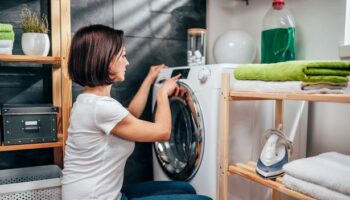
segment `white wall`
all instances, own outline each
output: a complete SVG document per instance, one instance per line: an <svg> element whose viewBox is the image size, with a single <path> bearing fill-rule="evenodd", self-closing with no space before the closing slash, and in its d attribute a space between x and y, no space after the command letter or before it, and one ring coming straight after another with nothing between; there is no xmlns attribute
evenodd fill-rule
<svg viewBox="0 0 350 200"><path fill-rule="evenodd" d="M294 15L296 22L296 32L297 59L314 60L339 60L338 51L338 46L342 44L344 40L346 0L286 0L286 5ZM207 15L208 43L207 57L209 63L214 63L212 52L212 48L216 38L226 31L233 29L241 29L246 31L251 34L256 41L258 47L257 56L254 62L259 62L260 54L260 37L263 17L271 5L272 0L250 0L247 7L244 2L236 0L207 0ZM308 155L313 155L327 151L335 151L350 154L350 149L347 144L350 140L350 105L330 103L311 103L309 113L309 136Z"/></svg>

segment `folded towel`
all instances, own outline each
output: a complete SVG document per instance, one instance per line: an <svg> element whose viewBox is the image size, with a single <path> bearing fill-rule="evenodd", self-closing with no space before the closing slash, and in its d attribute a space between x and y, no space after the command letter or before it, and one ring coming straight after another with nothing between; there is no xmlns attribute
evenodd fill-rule
<svg viewBox="0 0 350 200"><path fill-rule="evenodd" d="M283 177L283 181L282 182L286 187L291 189L305 194L317 199L324 200L350 200L350 196L343 194L316 184L311 183L298 179L287 174L286 173Z"/></svg>
<svg viewBox="0 0 350 200"><path fill-rule="evenodd" d="M321 88L317 89L303 89L303 92L301 93L310 94L342 94L349 93L349 90L337 89Z"/></svg>
<svg viewBox="0 0 350 200"><path fill-rule="evenodd" d="M319 83L332 84L347 83L348 81L346 76L350 76L350 62L340 61L289 61L287 62L283 62L271 64L248 64L240 66L234 70L234 75L236 79L241 80L252 80L275 81L302 81L308 83Z"/></svg>
<svg viewBox="0 0 350 200"><path fill-rule="evenodd" d="M231 83L232 90L237 91L243 91L264 92L287 93L295 93L318 94L339 94L350 93L350 89L347 84L337 85L329 85L325 84L321 85L306 85L302 83L304 82L298 81L282 81L278 82L274 81L260 81L238 80L233 80Z"/></svg>
<svg viewBox="0 0 350 200"><path fill-rule="evenodd" d="M313 89L320 88L336 89L343 89L345 86L345 88L349 86L347 83L341 84L336 84L332 85L326 84L307 84L303 83L302 85L303 89L308 88L315 88Z"/></svg>
<svg viewBox="0 0 350 200"><path fill-rule="evenodd" d="M13 32L0 32L0 40L10 40L14 41L15 33Z"/></svg>
<svg viewBox="0 0 350 200"><path fill-rule="evenodd" d="M329 152L316 156L292 161L284 166L283 168L286 173L287 174L299 179L315 184L320 185L327 188L350 196L350 156L334 152Z"/></svg>
<svg viewBox="0 0 350 200"><path fill-rule="evenodd" d="M12 48L0 48L0 54L3 55L12 55Z"/></svg>
<svg viewBox="0 0 350 200"><path fill-rule="evenodd" d="M0 32L13 32L13 28L12 24L8 24L0 23Z"/></svg>
<svg viewBox="0 0 350 200"><path fill-rule="evenodd" d="M0 48L4 48L2 47L9 48L13 48L13 42L15 41L11 40L0 40Z"/></svg>

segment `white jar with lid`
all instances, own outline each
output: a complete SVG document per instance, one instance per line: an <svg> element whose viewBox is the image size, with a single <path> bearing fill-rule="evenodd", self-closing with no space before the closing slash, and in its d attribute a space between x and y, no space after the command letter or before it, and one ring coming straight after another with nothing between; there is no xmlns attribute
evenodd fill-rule
<svg viewBox="0 0 350 200"><path fill-rule="evenodd" d="M187 62L189 66L196 65L204 65L205 63L206 37L206 29L198 28L190 28L192 29L188 29L187 34L188 32L187 43Z"/></svg>

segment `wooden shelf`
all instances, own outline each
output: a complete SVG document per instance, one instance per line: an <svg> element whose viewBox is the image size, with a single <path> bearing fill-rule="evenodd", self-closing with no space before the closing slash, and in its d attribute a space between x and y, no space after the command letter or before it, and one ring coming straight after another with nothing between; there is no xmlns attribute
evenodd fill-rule
<svg viewBox="0 0 350 200"><path fill-rule="evenodd" d="M280 177L275 180L265 179L260 176L255 172L256 165L257 164L253 162L249 162L247 163L238 163L235 165L231 165L228 170L230 173L239 175L239 176L243 177L260 184L273 189L290 196L298 199L309 200L314 200L314 199L308 196L298 192L292 190L285 187L281 182L282 182L282 178Z"/></svg>
<svg viewBox="0 0 350 200"><path fill-rule="evenodd" d="M18 55L0 55L0 62L25 62L41 64L47 64L60 65L60 59L59 57L45 56L36 56Z"/></svg>
<svg viewBox="0 0 350 200"><path fill-rule="evenodd" d="M275 180L264 179L255 172L256 164L253 162L244 163L239 163L235 165L229 165L229 135L233 133L230 131L230 101L253 100L275 100L275 127L283 123L283 100L291 100L325 102L346 103L350 103L350 94L307 94L285 93L252 92L243 92L231 90L230 85L230 73L224 73L221 84L220 113L220 167L219 200L228 200L228 175L235 174L250 180L261 184L272 189L272 200L281 200L281 194L285 194L298 199L315 200L311 197L287 188L281 183L282 178L278 178Z"/></svg>
<svg viewBox="0 0 350 200"><path fill-rule="evenodd" d="M71 37L71 17L70 0L53 0L48 4L48 8L50 15L50 31L51 35L50 44L51 56L39 56L17 55L0 55L0 62L10 62L11 67L15 62L15 66L24 66L35 67L39 64L48 64L52 65L52 105L55 106L60 107L60 111L57 117L58 124L57 128L59 133L57 142L30 144L26 144L6 146L0 144L0 152L22 150L48 148L53 148L54 163L63 168L64 146L67 136L67 132L69 124L70 109L72 106L72 82L68 73L68 62L69 48ZM31 65L27 65L27 63L31 63Z"/></svg>
<svg viewBox="0 0 350 200"><path fill-rule="evenodd" d="M23 150L36 149L48 148L59 147L63 147L63 134L58 134L58 140L57 142L45 143L28 144L14 145L10 145L4 146L6 145L0 145L0 152L9 151Z"/></svg>
<svg viewBox="0 0 350 200"><path fill-rule="evenodd" d="M231 100L303 100L310 101L327 102L348 103L350 103L350 95L346 94L307 94L285 93L278 93L256 92L244 92L230 91L230 96Z"/></svg>

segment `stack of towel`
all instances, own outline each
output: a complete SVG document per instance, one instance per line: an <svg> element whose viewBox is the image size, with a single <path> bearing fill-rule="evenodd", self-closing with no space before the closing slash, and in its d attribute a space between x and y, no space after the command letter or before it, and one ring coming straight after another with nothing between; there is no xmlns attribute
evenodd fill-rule
<svg viewBox="0 0 350 200"><path fill-rule="evenodd" d="M14 42L15 34L13 30L13 28L11 24L1 24L0 22L0 54L3 54L12 55L13 44Z"/></svg>
<svg viewBox="0 0 350 200"><path fill-rule="evenodd" d="M285 174L283 177L283 184L287 187L291 189L308 195L314 198L322 200L350 200L350 156L334 152L328 152L317 156L296 160L284 165Z"/></svg>
<svg viewBox="0 0 350 200"><path fill-rule="evenodd" d="M350 62L340 61L290 61L286 62L283 62L271 64L253 64L241 65L234 69L234 76L237 81L233 82L232 89L240 91L252 91L275 92L314 93L344 93L348 88L348 77L350 74Z"/></svg>

